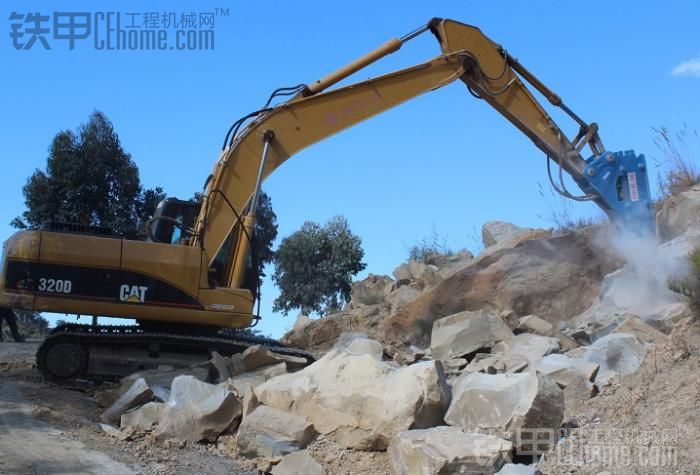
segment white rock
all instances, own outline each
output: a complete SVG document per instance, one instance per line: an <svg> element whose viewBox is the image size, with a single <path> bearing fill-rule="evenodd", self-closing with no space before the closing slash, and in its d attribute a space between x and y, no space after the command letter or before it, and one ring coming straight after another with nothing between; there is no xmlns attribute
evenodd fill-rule
<svg viewBox="0 0 700 475"><path fill-rule="evenodd" d="M353 282L351 288L351 306L354 308L365 305L374 305L382 302L391 290L392 285L394 282L390 277L371 274L368 277L360 281Z"/></svg>
<svg viewBox="0 0 700 475"><path fill-rule="evenodd" d="M447 402L447 391L442 366L439 362L431 361L420 362L407 367L398 369L382 361L382 347L378 342L355 335L351 336L343 335L337 346L314 364L296 373L277 377L255 388L255 393L262 404L308 417L319 432L332 435L341 445L362 450L386 449L391 439L398 433L413 427L419 428L434 426L441 422Z"/></svg>
<svg viewBox="0 0 700 475"><path fill-rule="evenodd" d="M243 397L242 404L242 417L245 418L257 408L260 404L255 393L251 387L248 387Z"/></svg>
<svg viewBox="0 0 700 475"><path fill-rule="evenodd" d="M578 359L562 354L551 354L538 361L536 365L536 370L551 377L560 387L565 388L574 382L580 377L583 377L586 381L593 382L599 369L599 364L582 359Z"/></svg>
<svg viewBox="0 0 700 475"><path fill-rule="evenodd" d="M509 339L496 344L492 349L492 353L500 353L505 352L513 354L520 354L525 356L530 360L534 362L549 354L559 351L560 347L557 339L528 333L521 333Z"/></svg>
<svg viewBox="0 0 700 475"><path fill-rule="evenodd" d="M532 315L528 315L520 318L519 320L518 329L524 331L534 333L543 336L551 336L554 330L554 328L552 324L536 316Z"/></svg>
<svg viewBox="0 0 700 475"><path fill-rule="evenodd" d="M404 366L412 364L422 359L426 356L426 351L414 345L409 345L409 347L404 350L396 352L393 356L393 360L399 364Z"/></svg>
<svg viewBox="0 0 700 475"><path fill-rule="evenodd" d="M228 386L234 388L237 394L241 396L245 394L248 388L254 388L275 377L280 375L287 374L285 363L279 363L269 366L260 368L253 371L240 374L229 379L226 383Z"/></svg>
<svg viewBox="0 0 700 475"><path fill-rule="evenodd" d="M663 333L643 321L637 315L629 315L616 329L612 331L612 334L621 333L631 334L637 337L638 340L646 345L651 346L668 341L669 338Z"/></svg>
<svg viewBox="0 0 700 475"><path fill-rule="evenodd" d="M657 232L660 238L664 241L675 238L688 230L689 227L700 223L700 187L696 186L688 190L682 192L663 201L661 208L656 216Z"/></svg>
<svg viewBox="0 0 700 475"><path fill-rule="evenodd" d="M477 354L475 357L464 370L466 372L480 372L492 374L499 373L515 373L523 371L528 367L529 361L527 357L523 355L510 353L499 353L494 355L486 354Z"/></svg>
<svg viewBox="0 0 700 475"><path fill-rule="evenodd" d="M597 363L600 367L596 382L611 378L608 371L612 371L620 375L626 375L637 371L641 364L647 352L645 346L633 335L622 333L617 333L608 335L597 340L590 346L586 353L585 359L592 362Z"/></svg>
<svg viewBox="0 0 700 475"><path fill-rule="evenodd" d="M259 406L243 420L238 430L237 443L240 453L247 457L264 457L271 458L285 455L303 449L313 439L315 432L313 425L305 418L266 406Z"/></svg>
<svg viewBox="0 0 700 475"><path fill-rule="evenodd" d="M393 314L413 301L421 294L421 292L408 286L404 285L392 292L386 297L386 302L391 306L391 314Z"/></svg>
<svg viewBox="0 0 700 475"><path fill-rule="evenodd" d="M242 415L242 406L240 400L222 384L216 385L205 383L191 376L179 376L173 380L170 399L163 407L155 434L158 440L167 440L194 442L205 440L214 441L219 435L236 421Z"/></svg>
<svg viewBox="0 0 700 475"><path fill-rule="evenodd" d="M121 417L120 427L132 427L143 430L151 430L155 424L156 425L161 415L164 404L153 402L149 402L149 403L125 413Z"/></svg>
<svg viewBox="0 0 700 475"><path fill-rule="evenodd" d="M394 277L398 280L417 280L422 278L428 266L420 262L414 261L412 260L397 267L393 272Z"/></svg>
<svg viewBox="0 0 700 475"><path fill-rule="evenodd" d="M290 355L286 355L275 353L266 348L261 345L253 345L241 353L241 360L246 373L260 368L281 363L285 363L289 369L300 368L306 366L306 359Z"/></svg>
<svg viewBox="0 0 700 475"><path fill-rule="evenodd" d="M326 473L322 466L310 455L308 451L303 450L284 456L281 460L279 464L274 466L271 473L274 475L325 475Z"/></svg>
<svg viewBox="0 0 700 475"><path fill-rule="evenodd" d="M216 382L223 382L229 379L233 374L230 359L224 357L220 355L216 350L211 353L211 358L210 362L215 369L217 373L217 377Z"/></svg>
<svg viewBox="0 0 700 475"><path fill-rule="evenodd" d="M433 324L431 338L431 352L434 358L442 360L463 356L483 348L488 348L499 342L513 337L513 333L499 316L481 310L476 312L465 311L436 320Z"/></svg>
<svg viewBox="0 0 700 475"><path fill-rule="evenodd" d="M420 430L410 430L399 433L391 442L388 451L389 459L394 475L423 475L492 473L500 468L505 462L510 460L511 442L493 436L475 433L467 433L458 428L442 426Z"/></svg>
<svg viewBox="0 0 700 475"><path fill-rule="evenodd" d="M517 237L529 231L529 229L519 227L511 223L500 221L491 221L485 223L482 227L482 239L484 247L488 248L501 242L505 242Z"/></svg>
<svg viewBox="0 0 700 475"><path fill-rule="evenodd" d="M141 405L149 401L153 398L153 393L144 378L138 378L120 398L109 408L101 415L101 420L105 423L109 423L119 421L122 414L133 408Z"/></svg>
<svg viewBox="0 0 700 475"><path fill-rule="evenodd" d="M523 373L501 374L468 373L458 378L453 387L453 398L444 420L450 425L472 432L488 433L513 440L515 446L520 448L519 429L547 429L553 431L559 430L564 414L564 394L557 384L547 376L531 371Z"/></svg>

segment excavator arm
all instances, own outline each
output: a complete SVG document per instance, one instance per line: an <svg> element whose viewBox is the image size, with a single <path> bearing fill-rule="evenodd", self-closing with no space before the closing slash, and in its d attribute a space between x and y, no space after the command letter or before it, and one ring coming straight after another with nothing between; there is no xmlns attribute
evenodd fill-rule
<svg viewBox="0 0 700 475"><path fill-rule="evenodd" d="M209 265L219 285L234 288L242 287L255 220L255 211L262 181L294 154L308 146L417 96L459 80L464 82L472 95L486 101L527 136L546 154L548 169L552 160L558 168L559 185L549 174L553 185L563 196L583 201L593 201L605 211L614 223L638 233L648 233L652 227L650 196L645 160L631 152L613 153L605 151L595 123L586 123L565 105L562 100L501 47L489 39L476 27L445 19L433 19L425 26L401 38L392 39L373 51L320 80L297 88L283 88L298 93L289 100L273 107L266 107L245 117L234 126L205 188L203 203L190 245L203 247L210 257ZM381 58L398 50L405 43L427 31L431 31L439 42L443 54L425 63L351 85L327 91L329 87ZM527 82L552 103L567 113L579 126L578 134L570 141L529 90ZM565 170L584 192L576 197L567 190L563 180ZM587 144L593 155L586 160L580 153ZM246 119L253 119L240 133L235 133Z"/></svg>

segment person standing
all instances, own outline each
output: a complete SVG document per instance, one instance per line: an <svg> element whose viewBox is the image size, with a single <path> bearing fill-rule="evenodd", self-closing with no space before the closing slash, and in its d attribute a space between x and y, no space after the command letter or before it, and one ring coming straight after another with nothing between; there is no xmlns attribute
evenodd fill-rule
<svg viewBox="0 0 700 475"><path fill-rule="evenodd" d="M16 316L13 310L9 308L4 307L0 307L0 341L4 340L3 339L2 332L2 323L4 319L9 326L13 339L17 342L24 342L25 340L19 332Z"/></svg>

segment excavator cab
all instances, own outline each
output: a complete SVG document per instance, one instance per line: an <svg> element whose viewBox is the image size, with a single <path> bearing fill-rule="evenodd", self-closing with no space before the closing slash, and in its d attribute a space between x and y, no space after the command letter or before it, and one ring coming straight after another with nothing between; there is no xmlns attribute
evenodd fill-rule
<svg viewBox="0 0 700 475"><path fill-rule="evenodd" d="M147 237L149 242L154 242L170 244L187 245L192 236L195 220L200 210L200 204L193 201L186 201L175 198L167 198L160 202L155 211L153 216L146 226Z"/></svg>

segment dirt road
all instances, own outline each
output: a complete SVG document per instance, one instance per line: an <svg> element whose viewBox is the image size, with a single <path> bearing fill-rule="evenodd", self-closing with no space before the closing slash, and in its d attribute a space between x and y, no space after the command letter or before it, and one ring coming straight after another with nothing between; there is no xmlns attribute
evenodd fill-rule
<svg viewBox="0 0 700 475"><path fill-rule="evenodd" d="M60 430L56 429L34 417L32 404L23 396L16 381L3 381L0 387L0 453L4 455L0 460L0 473L17 474L56 473L90 474L103 473L122 475L135 473L126 466L101 453L87 448L84 443L66 438Z"/></svg>
<svg viewBox="0 0 700 475"><path fill-rule="evenodd" d="M34 356L38 343L32 342L22 344L3 342L0 346L0 474L154 474L213 474L250 475L258 472L244 469L235 459L228 456L225 437L221 444L193 444L186 446L159 444L146 436L130 441L122 441L105 434L97 425L100 412L94 400L94 388L67 388L44 383L34 366Z"/></svg>

